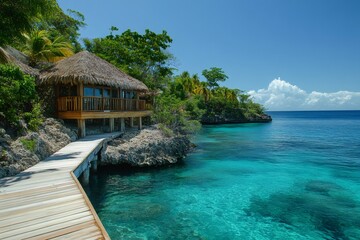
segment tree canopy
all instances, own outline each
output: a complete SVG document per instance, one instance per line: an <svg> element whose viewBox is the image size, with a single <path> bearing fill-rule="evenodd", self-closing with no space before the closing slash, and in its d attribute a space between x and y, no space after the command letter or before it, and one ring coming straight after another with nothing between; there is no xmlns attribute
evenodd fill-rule
<svg viewBox="0 0 360 240"><path fill-rule="evenodd" d="M103 38L96 38L92 40L86 39L84 40L85 46L87 50L94 53L115 65L132 76L142 81L151 89L156 89L163 88L166 80L172 75L172 68L171 63L172 55L166 51L170 45L172 40L165 30L158 34L147 29L144 34L140 34L134 31L128 30L119 35L113 35L113 31L117 31L117 28L112 26L110 35Z"/></svg>
<svg viewBox="0 0 360 240"><path fill-rule="evenodd" d="M55 0L2 0L0 3L0 46L13 43L14 40L22 38L22 33L29 31L33 28L33 24L42 16L48 16L49 13L51 13L57 4Z"/></svg>
<svg viewBox="0 0 360 240"><path fill-rule="evenodd" d="M64 13L55 0L2 0L0 3L0 46L11 45L15 47L21 47L24 43L24 34L29 33L34 30L45 30L49 33L48 38L53 41L60 36L66 41L71 43L76 51L81 51L81 44L78 42L79 32L78 32L81 27L85 26L84 17L81 13L73 10L68 10L68 14Z"/></svg>
<svg viewBox="0 0 360 240"><path fill-rule="evenodd" d="M213 67L208 70L206 69L202 71L202 75L207 79L208 86L212 89L219 86L218 82L224 82L228 77L221 68L215 67Z"/></svg>

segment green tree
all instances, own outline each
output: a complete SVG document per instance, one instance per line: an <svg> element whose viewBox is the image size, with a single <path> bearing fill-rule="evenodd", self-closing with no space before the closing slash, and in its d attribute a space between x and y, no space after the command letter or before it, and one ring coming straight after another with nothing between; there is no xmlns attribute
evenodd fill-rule
<svg viewBox="0 0 360 240"><path fill-rule="evenodd" d="M22 38L22 33L29 31L32 29L34 23L42 16L46 16L52 13L54 8L57 4L55 0L2 0L0 3L0 46L3 46L7 44L12 44L16 40Z"/></svg>
<svg viewBox="0 0 360 240"><path fill-rule="evenodd" d="M80 34L79 32L80 28L86 26L84 21L85 19L84 15L77 11L69 9L67 10L67 14L56 4L52 14L42 18L35 24L38 29L45 30L49 33L48 35L49 39L53 41L60 36L62 37L64 41L70 42L73 45L75 52L81 51L82 47L78 40Z"/></svg>
<svg viewBox="0 0 360 240"><path fill-rule="evenodd" d="M202 75L207 79L208 85L211 88L209 89L213 89L220 86L219 85L218 82L224 82L228 77L221 68L213 67L208 70L206 69L202 71Z"/></svg>
<svg viewBox="0 0 360 240"><path fill-rule="evenodd" d="M196 106L196 104L186 101L184 101L171 94L166 93L157 97L156 100L157 104L151 119L156 123L159 124L164 133L171 136L172 135L180 133L181 134L192 134L196 131L200 129L200 122L192 117L197 115L199 110ZM194 112L189 112L188 110L192 110Z"/></svg>
<svg viewBox="0 0 360 240"><path fill-rule="evenodd" d="M63 37L58 37L51 41L48 37L48 32L44 30L33 30L28 34L24 34L25 40L26 38L26 43L23 49L22 49L24 53L28 55L29 59L29 64L34 67L40 61L55 62L69 56L73 55L72 45L68 42L64 41Z"/></svg>
<svg viewBox="0 0 360 240"><path fill-rule="evenodd" d="M179 75L174 77L174 80L171 86L172 92L178 97L182 99L184 99L190 97L193 93L195 85L195 80L190 76L189 72L185 71Z"/></svg>
<svg viewBox="0 0 360 240"><path fill-rule="evenodd" d="M166 51L172 41L172 40L165 30L161 34L157 34L147 29L144 34L140 34L134 31L128 30L119 35L113 35L113 31L118 29L112 26L111 30L111 34L103 38L96 38L92 40L86 39L83 41L87 50L94 53L115 65L132 76L144 82L150 89L163 89L171 77L173 68L172 68L171 63L172 55Z"/></svg>

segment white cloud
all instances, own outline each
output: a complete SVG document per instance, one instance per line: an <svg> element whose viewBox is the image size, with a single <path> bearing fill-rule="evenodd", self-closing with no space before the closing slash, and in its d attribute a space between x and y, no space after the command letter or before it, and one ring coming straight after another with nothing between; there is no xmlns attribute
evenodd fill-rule
<svg viewBox="0 0 360 240"><path fill-rule="evenodd" d="M308 93L297 86L278 78L273 80L269 85L267 89L252 90L247 93L253 97L254 101L261 103L269 110L360 110L360 92L341 91L330 93L319 92L315 91Z"/></svg>

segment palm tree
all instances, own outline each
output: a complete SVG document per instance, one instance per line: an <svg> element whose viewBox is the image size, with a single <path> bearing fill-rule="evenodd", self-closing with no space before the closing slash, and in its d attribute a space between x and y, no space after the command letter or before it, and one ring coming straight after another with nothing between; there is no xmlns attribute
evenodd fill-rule
<svg viewBox="0 0 360 240"><path fill-rule="evenodd" d="M192 78L191 78L189 73L186 71L184 71L180 76L181 83L183 87L183 88L187 94L193 93L192 92L194 87L194 83Z"/></svg>
<svg viewBox="0 0 360 240"><path fill-rule="evenodd" d="M23 34L26 40L25 46L24 47L23 52L28 55L29 59L29 65L34 66L40 61L55 62L70 56L74 54L72 45L68 42L64 41L64 39L60 36L56 38L52 41L48 38L48 32L45 30L34 30L27 34Z"/></svg>
<svg viewBox="0 0 360 240"><path fill-rule="evenodd" d="M193 93L197 95L201 95L204 96L205 101L208 101L212 95L210 89L208 88L208 84L205 82L199 82L199 84L194 87Z"/></svg>

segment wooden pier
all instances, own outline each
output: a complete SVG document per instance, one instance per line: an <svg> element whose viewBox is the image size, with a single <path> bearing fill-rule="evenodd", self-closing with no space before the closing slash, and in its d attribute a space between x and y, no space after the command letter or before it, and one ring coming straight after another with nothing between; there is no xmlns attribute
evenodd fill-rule
<svg viewBox="0 0 360 240"><path fill-rule="evenodd" d="M0 179L0 239L110 239L107 233L79 182L77 178L80 176L88 177L89 169L92 164L95 170L96 168L98 154L102 147L105 141L120 135L120 133L105 134L85 137L75 142L71 143L48 158L23 172L13 177L9 177Z"/></svg>

